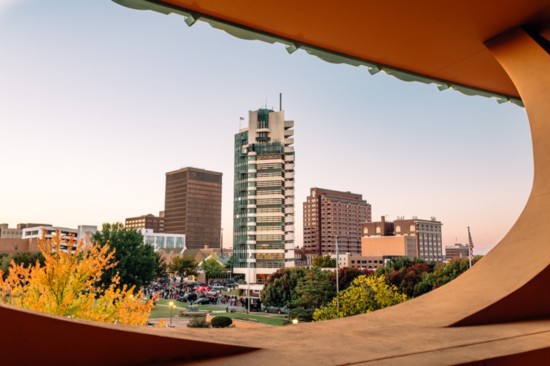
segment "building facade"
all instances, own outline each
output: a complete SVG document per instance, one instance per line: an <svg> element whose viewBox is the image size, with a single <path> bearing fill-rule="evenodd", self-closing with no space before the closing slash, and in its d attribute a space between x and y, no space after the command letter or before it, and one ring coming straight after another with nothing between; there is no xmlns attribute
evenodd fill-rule
<svg viewBox="0 0 550 366"><path fill-rule="evenodd" d="M421 258L427 261L432 261L439 262L443 261L442 242L442 223L434 218L426 220L416 218L408 219L400 218L392 222L385 221L385 217L382 217L381 221L369 223L363 225L362 249L363 255L400 255L395 252L398 247L402 248L404 256ZM397 237L397 239L388 239L383 237Z"/></svg>
<svg viewBox="0 0 550 366"><path fill-rule="evenodd" d="M164 221L163 212L157 216L150 214L125 219L125 227L139 229L151 229L155 233L159 233L164 232Z"/></svg>
<svg viewBox="0 0 550 366"><path fill-rule="evenodd" d="M295 265L294 210L294 169L295 157L293 143L293 121L284 121L284 111L276 112L267 108L249 112L248 126L235 135L234 196L234 233L233 237L234 259L234 272L245 275L247 283L264 283L268 276L280 268L291 267Z"/></svg>
<svg viewBox="0 0 550 366"><path fill-rule="evenodd" d="M0 224L0 239L21 239L23 230L18 228L9 228L9 224Z"/></svg>
<svg viewBox="0 0 550 366"><path fill-rule="evenodd" d="M222 173L189 167L166 173L165 209L164 214L164 232L174 234L185 234L187 248L202 248L206 246L213 248L220 248L221 238L222 178Z"/></svg>
<svg viewBox="0 0 550 366"><path fill-rule="evenodd" d="M357 255L361 255L361 230L364 223L371 221L371 205L358 194L311 187L310 193L303 205L304 224L303 239L304 248L308 258L312 259L317 256L336 254L336 242L338 239L338 249L340 253L349 253Z"/></svg>
<svg viewBox="0 0 550 366"><path fill-rule="evenodd" d="M143 235L144 240L144 244L152 245L155 251L159 250L169 252L174 252L178 254L183 254L186 249L186 236L182 234L157 233L152 229L141 228L137 230Z"/></svg>
<svg viewBox="0 0 550 366"><path fill-rule="evenodd" d="M468 245L465 245L457 243L451 246L445 246L445 258L446 260L450 260L460 258L469 258L469 249Z"/></svg>

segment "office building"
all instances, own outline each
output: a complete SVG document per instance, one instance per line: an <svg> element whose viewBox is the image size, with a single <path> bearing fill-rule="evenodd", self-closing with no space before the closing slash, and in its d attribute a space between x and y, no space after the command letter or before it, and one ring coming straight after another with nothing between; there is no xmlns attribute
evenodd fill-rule
<svg viewBox="0 0 550 366"><path fill-rule="evenodd" d="M438 262L443 261L442 242L442 223L438 221L433 217L429 220L425 220L414 217L411 219L400 218L392 222L387 222L383 216L380 222L367 223L363 225L362 252L362 256L400 256L417 257L425 260Z"/></svg>
<svg viewBox="0 0 550 366"><path fill-rule="evenodd" d="M244 274L247 282L256 284L265 282L268 276L280 268L295 266L294 209L294 172L293 121L285 121L284 112L265 109L249 112L248 127L242 129L235 136L234 195L234 272Z"/></svg>
<svg viewBox="0 0 550 366"><path fill-rule="evenodd" d="M203 248L207 246L213 248L220 248L221 236L222 182L222 173L189 167L166 173L165 207L164 214L164 232L174 234L186 234L186 247L190 249Z"/></svg>
<svg viewBox="0 0 550 366"><path fill-rule="evenodd" d="M448 260L456 259L461 258L469 258L469 249L468 245L464 245L457 243L453 244L455 245L449 246L445 246L445 259Z"/></svg>
<svg viewBox="0 0 550 366"><path fill-rule="evenodd" d="M310 260L317 256L335 254L337 240L339 253L361 254L361 234L362 224L371 221L371 205L358 194L311 187L310 193L303 205L304 224L303 243L306 254Z"/></svg>
<svg viewBox="0 0 550 366"><path fill-rule="evenodd" d="M149 214L136 217L126 218L125 221L125 227L129 228L142 229L151 229L155 233L160 233L164 231L164 215L162 210L158 217L152 214Z"/></svg>

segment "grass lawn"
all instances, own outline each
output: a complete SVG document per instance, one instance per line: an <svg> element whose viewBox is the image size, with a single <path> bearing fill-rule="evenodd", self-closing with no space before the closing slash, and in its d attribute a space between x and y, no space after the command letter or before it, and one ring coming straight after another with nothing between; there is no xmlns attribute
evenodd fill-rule
<svg viewBox="0 0 550 366"><path fill-rule="evenodd" d="M287 321L287 315L277 315L273 314L265 315L262 313L251 313L249 314L237 312L233 313L226 313L223 307L220 307L212 305L198 305L199 311L207 312L208 311L220 312L218 315L226 316L235 319L254 319L259 323L271 325L284 325ZM160 318L169 318L171 311L169 304L170 300L161 299L157 301L157 305L152 310L150 317L151 319ZM175 306L172 310L172 316L176 317L179 311L187 309L188 304L184 302L174 301Z"/></svg>
<svg viewBox="0 0 550 366"><path fill-rule="evenodd" d="M262 313L248 313L250 314L242 313L221 313L217 315L226 316L235 319L242 319L246 320L249 319L253 319L260 323L270 325L274 325L279 326L287 324L287 319L286 315L262 315Z"/></svg>

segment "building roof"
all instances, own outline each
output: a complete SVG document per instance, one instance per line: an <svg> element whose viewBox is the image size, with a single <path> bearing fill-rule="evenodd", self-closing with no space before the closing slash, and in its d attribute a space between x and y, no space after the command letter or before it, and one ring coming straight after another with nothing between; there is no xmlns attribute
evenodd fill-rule
<svg viewBox="0 0 550 366"><path fill-rule="evenodd" d="M518 92L506 73L483 43L508 29L528 23L536 26L550 19L550 6L547 0L518 1L514 0L476 0L454 1L424 0L420 12L416 1L405 1L343 0L336 3L332 1L248 0L221 1L215 0L147 0L113 0L123 5L139 9L151 9L166 13L174 12L183 15L187 24L192 26L197 20L204 21L242 39L258 39L272 43L278 42L286 44L289 53L302 49L329 62L366 66L371 74L382 71L406 81L437 82L440 91L451 87L464 93L499 97L499 101L511 100L520 104ZM542 30L542 36L550 40L550 29Z"/></svg>

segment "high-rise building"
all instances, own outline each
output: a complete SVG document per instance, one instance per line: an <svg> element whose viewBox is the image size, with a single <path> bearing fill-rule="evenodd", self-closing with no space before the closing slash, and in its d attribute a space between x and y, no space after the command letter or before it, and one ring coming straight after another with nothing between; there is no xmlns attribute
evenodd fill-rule
<svg viewBox="0 0 550 366"><path fill-rule="evenodd" d="M361 254L361 230L364 223L371 221L371 205L358 194L311 187L310 193L303 205L304 225L303 240L305 252L309 259L323 255L336 254L336 242L338 239L338 249L339 253Z"/></svg>
<svg viewBox="0 0 550 366"><path fill-rule="evenodd" d="M443 260L442 245L442 223L434 218L428 220L424 220L414 217L411 219L400 218L392 222L386 222L383 216L381 221L363 224L362 252L363 256L394 256L399 255L411 257L417 257L429 261L434 261L439 262Z"/></svg>
<svg viewBox="0 0 550 366"><path fill-rule="evenodd" d="M280 268L295 266L294 219L294 172L293 121L284 121L284 111L276 112L267 108L249 112L248 127L242 129L235 136L234 195L234 272L244 274L248 283L264 283L268 276Z"/></svg>
<svg viewBox="0 0 550 366"><path fill-rule="evenodd" d="M186 247L190 249L198 249L206 247L215 248L220 248L222 193L222 173L189 167L166 173L165 207L164 214L164 233L185 234L186 238Z"/></svg>
<svg viewBox="0 0 550 366"><path fill-rule="evenodd" d="M125 220L125 227L139 229L151 229L155 233L159 233L164 232L164 218L160 215L157 217L152 214L142 215L142 216L127 218Z"/></svg>

